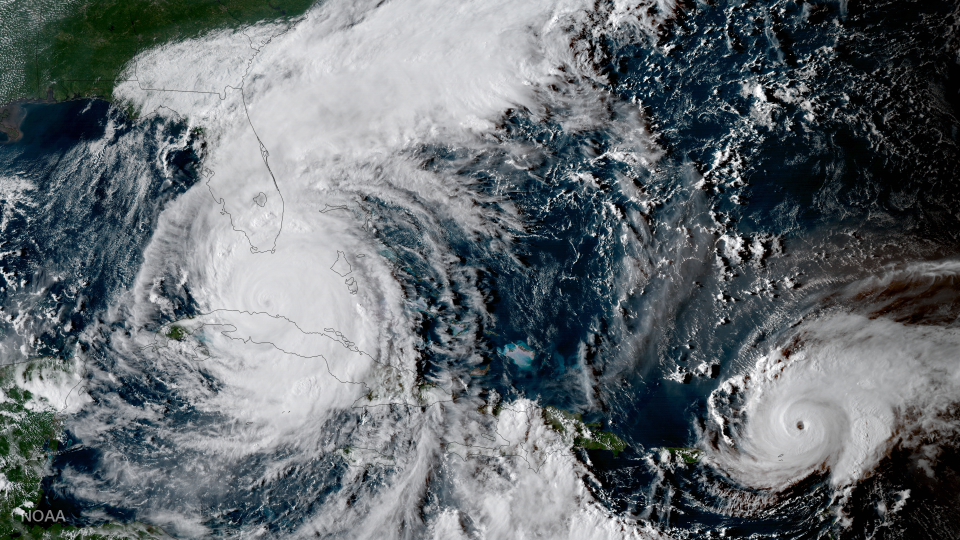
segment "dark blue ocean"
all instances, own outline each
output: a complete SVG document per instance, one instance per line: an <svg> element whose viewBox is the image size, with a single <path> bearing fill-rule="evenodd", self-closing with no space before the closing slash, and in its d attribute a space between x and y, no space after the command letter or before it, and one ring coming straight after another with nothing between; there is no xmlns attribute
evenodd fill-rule
<svg viewBox="0 0 960 540"><path fill-rule="evenodd" d="M19 318L20 337L30 337L34 355L69 355L80 333L132 283L142 261L142 252L166 203L196 183L196 157L189 145L183 143L184 128L148 119L135 126L107 102L85 100L54 104L29 103L21 105L26 115L21 125L22 139L0 146L0 169L18 189L7 191L3 202L3 250L13 252L2 259L3 271L8 277L0 297L8 323ZM16 340L13 330L6 324L2 334ZM16 356L2 359L9 364Z"/></svg>

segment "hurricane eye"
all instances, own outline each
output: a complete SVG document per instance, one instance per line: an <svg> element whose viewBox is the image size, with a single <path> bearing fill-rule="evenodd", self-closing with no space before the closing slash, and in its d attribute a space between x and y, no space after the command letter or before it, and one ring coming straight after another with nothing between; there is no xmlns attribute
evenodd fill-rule
<svg viewBox="0 0 960 540"><path fill-rule="evenodd" d="M804 425L802 421L798 421L796 425L796 426L798 430L802 430L804 429Z"/></svg>

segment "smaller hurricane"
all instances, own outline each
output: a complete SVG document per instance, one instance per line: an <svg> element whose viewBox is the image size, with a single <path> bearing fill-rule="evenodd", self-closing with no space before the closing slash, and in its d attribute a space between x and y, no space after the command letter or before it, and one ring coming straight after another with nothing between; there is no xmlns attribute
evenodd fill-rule
<svg viewBox="0 0 960 540"><path fill-rule="evenodd" d="M834 487L846 486L868 476L897 444L915 453L917 465L931 475L940 444L956 435L958 425L950 420L950 411L960 397L960 332L955 326L956 316L945 317L942 310L957 306L954 289L960 265L949 263L919 265L858 283L827 302L843 308L829 308L799 325L782 345L760 359L750 373L728 380L711 395L709 409L721 435L708 445L711 462L726 472L736 481L752 488L782 490L814 474L828 474ZM951 295L932 312L924 299Z"/></svg>

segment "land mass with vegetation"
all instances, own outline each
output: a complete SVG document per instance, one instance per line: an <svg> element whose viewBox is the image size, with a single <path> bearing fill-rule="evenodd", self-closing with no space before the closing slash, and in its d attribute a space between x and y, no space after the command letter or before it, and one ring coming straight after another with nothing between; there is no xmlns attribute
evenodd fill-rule
<svg viewBox="0 0 960 540"><path fill-rule="evenodd" d="M200 36L212 31L240 28L263 21L292 20L302 15L314 0L69 0L65 2L53 2L49 0L14 0L0 5L0 55L4 65L4 73L0 74L0 105L23 100L63 101L69 99L96 97L111 100L115 84L129 62L140 52L166 43Z"/></svg>

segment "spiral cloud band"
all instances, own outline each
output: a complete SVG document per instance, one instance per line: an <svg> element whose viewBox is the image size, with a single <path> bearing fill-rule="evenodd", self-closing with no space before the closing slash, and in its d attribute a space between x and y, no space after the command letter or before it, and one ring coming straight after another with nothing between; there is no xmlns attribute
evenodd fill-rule
<svg viewBox="0 0 960 540"><path fill-rule="evenodd" d="M128 462L104 454L99 477L66 467L61 479L80 499L121 504L124 497L149 496L155 503L144 516L183 537L203 537L230 515L201 516L211 497L245 508L250 491L297 490L309 511L290 508L285 515L263 514L267 522L283 521L290 537L320 534L375 538L428 534L438 538L464 537L464 514L490 539L512 534L577 538L657 537L648 527L627 523L600 507L584 484L590 473L570 455L572 438L559 438L531 400L455 395L463 385L456 373L440 373L438 385L418 380L417 310L424 310L397 280L396 256L377 239L369 213L374 204L441 231L444 220L454 220L467 236L485 238L506 257L519 220L509 199L480 193L463 177L422 166L415 153L425 146L461 148L468 153L487 149L498 120L511 107L546 115L551 92L562 98L570 131L591 126L603 93L589 83L567 97L557 87L598 77L577 43L585 19L595 17L582 2L447 2L409 0L397 2L325 2L292 25L266 25L218 33L146 51L133 61L115 95L142 113L190 122L192 142L203 160L199 185L172 203L161 217L131 295L114 308L114 318L140 330L114 335L100 355L101 369L92 371L93 392L109 396L122 383L140 385L139 395L176 395L177 400L105 398L100 407L74 420L73 432L86 441L122 451L131 444L127 425L142 425L151 443ZM438 234L424 233L416 239L442 286L460 273ZM418 507L435 476L450 484L446 509L425 520ZM162 472L174 456L229 483L193 485L186 469ZM628 129L627 144L653 161L659 153L641 130ZM300 488L318 481L345 487L332 495ZM243 525L244 534L266 538L277 531ZM621 12L610 24L645 24ZM458 332L474 331L477 319L465 319ZM153 332L146 331L157 319L172 320ZM477 354L465 349L462 358L478 363ZM511 166L523 169L521 148ZM178 316L187 303L198 313ZM190 411L189 423L175 418Z"/></svg>
<svg viewBox="0 0 960 540"><path fill-rule="evenodd" d="M935 420L949 412L960 392L960 331L952 320L950 325L939 324L929 306L915 303L957 278L957 263L922 264L852 285L842 296L846 302L856 298L861 307L853 313L832 309L799 324L784 345L761 358L751 372L727 381L711 395L711 416L721 429L723 442L712 456L716 464L748 487L783 489L815 473L828 473L833 485L848 485L868 475L895 445L913 445L915 439L953 437L949 423ZM921 450L921 465L936 457L935 445Z"/></svg>

